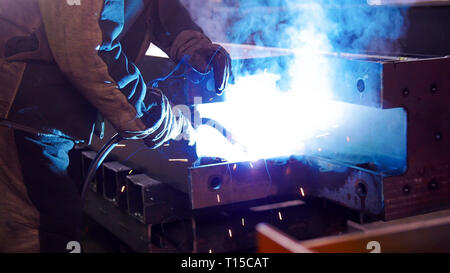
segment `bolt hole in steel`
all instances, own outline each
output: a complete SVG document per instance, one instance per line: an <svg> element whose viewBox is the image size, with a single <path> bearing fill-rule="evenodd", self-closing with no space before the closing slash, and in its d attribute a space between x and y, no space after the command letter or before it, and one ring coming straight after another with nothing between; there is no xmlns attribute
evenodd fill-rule
<svg viewBox="0 0 450 273"><path fill-rule="evenodd" d="M402 91L402 95L405 97L409 96L410 92L408 88L404 88Z"/></svg>
<svg viewBox="0 0 450 273"><path fill-rule="evenodd" d="M358 196L362 197L366 196L368 191L367 190L367 186L363 183L361 182L357 184L356 188L356 192Z"/></svg>
<svg viewBox="0 0 450 273"><path fill-rule="evenodd" d="M404 194L409 194L411 192L411 188L410 185L406 184L405 186L404 184L403 190L402 190Z"/></svg>
<svg viewBox="0 0 450 273"><path fill-rule="evenodd" d="M215 191L219 190L221 188L223 181L221 177L219 176L211 176L209 180L209 186L210 190Z"/></svg>
<svg viewBox="0 0 450 273"><path fill-rule="evenodd" d="M439 181L437 179L433 178L428 184L428 188L431 190L433 190L437 189L439 185Z"/></svg>
<svg viewBox="0 0 450 273"><path fill-rule="evenodd" d="M364 80L360 79L357 81L357 87L358 91L362 93L362 91L363 93L365 89L365 85Z"/></svg>

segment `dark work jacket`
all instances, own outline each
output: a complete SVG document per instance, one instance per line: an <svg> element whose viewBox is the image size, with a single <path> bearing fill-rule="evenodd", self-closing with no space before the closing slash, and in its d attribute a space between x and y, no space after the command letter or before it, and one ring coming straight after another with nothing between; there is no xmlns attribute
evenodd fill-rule
<svg viewBox="0 0 450 273"><path fill-rule="evenodd" d="M29 104L30 108L37 109L35 118L39 120L39 114L54 113L55 127L76 127L71 121L80 123L89 113L99 111L124 137L144 136L149 127L141 119L142 111L151 108L158 98L146 95L146 87L140 72L134 64L144 55L151 41L167 53L176 62L180 61L170 52L179 52L172 44L184 35L178 35L185 30L202 31L192 21L185 9L175 0L0 0L0 118L18 118L31 109L23 109L24 105ZM13 131L5 127L0 127L0 191L3 195L0 199L0 252L32 252L39 251L39 239L40 213L30 199L24 181ZM92 124L85 124L89 129ZM23 121L33 121L32 118ZM72 119L68 119L67 112ZM31 123L32 127L38 123Z"/></svg>

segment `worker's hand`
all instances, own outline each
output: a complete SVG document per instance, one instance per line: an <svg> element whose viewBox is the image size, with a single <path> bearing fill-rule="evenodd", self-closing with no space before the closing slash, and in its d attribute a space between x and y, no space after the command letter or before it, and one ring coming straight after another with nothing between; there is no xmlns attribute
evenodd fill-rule
<svg viewBox="0 0 450 273"><path fill-rule="evenodd" d="M175 40L170 51L171 58L178 62L185 56L189 56L189 63L197 70L203 73L207 73L212 70L214 74L215 84L215 90L218 95L222 94L230 80L232 80L231 63L231 58L227 51L220 45L212 43L203 33L197 31L187 30L180 33Z"/></svg>

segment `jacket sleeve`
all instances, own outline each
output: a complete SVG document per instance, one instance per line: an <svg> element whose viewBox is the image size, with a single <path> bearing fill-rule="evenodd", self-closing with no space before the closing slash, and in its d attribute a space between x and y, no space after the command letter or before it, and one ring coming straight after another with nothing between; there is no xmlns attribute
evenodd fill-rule
<svg viewBox="0 0 450 273"><path fill-rule="evenodd" d="M193 21L189 13L183 5L177 0L155 0L152 5L151 19L153 23L153 34L154 39L152 42L160 48L175 62L179 62L181 58L173 53L181 50L181 47L190 43L192 37L186 37L185 33L199 33L203 34L203 30Z"/></svg>
<svg viewBox="0 0 450 273"><path fill-rule="evenodd" d="M80 5L70 5L67 1L59 0L39 0L40 8L48 40L54 59L61 70L89 102L95 106L124 138L143 138L157 129L145 124L141 119L144 112L149 111L151 107L161 103L160 97L152 95L151 91L146 97L146 85L140 72L136 66L127 59L117 38L121 33L124 23L124 1L104 0L82 0Z"/></svg>

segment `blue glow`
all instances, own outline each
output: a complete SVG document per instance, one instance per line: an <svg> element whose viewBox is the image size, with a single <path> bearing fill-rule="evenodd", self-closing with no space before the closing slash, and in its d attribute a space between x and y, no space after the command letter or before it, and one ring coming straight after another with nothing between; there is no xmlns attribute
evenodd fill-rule
<svg viewBox="0 0 450 273"><path fill-rule="evenodd" d="M293 90L286 92L279 92L276 86L276 81L280 78L276 74L261 74L238 78L235 85L228 87L225 103L203 104L197 107L202 117L207 117L218 121L229 131L233 134L233 138L238 144L231 144L217 131L208 126L200 126L197 132L197 155L202 156L221 157L232 161L239 160L253 160L264 158L302 154L304 150L304 141L322 132L339 121L339 111L327 99L327 95L319 92L301 92Z"/></svg>
<svg viewBox="0 0 450 273"><path fill-rule="evenodd" d="M224 24L229 30L222 29L218 24L202 24L207 34L217 40L240 44L245 43L290 49L294 54L288 58L261 58L260 63L255 58L251 69L236 62L233 71L237 81L225 91L226 101L222 103L198 105L200 115L217 121L233 134L233 138L238 144L229 143L220 133L208 126L200 126L197 131L197 156L221 157L231 161L239 161L307 154L341 155L346 152L359 155L363 163L377 161L372 154L386 155L401 162L398 168L404 168L406 151L406 120L404 110L381 112L377 109L348 105L332 101L335 86L333 72L347 70L345 66L335 67L324 53L335 52L384 52L395 48L395 41L407 26L403 16L405 8L375 8L367 5L366 1L329 1L325 0L307 1L269 0L250 1L227 1L237 7L228 12L206 11L197 5L186 4L197 20L209 20L217 22L233 22L231 26ZM321 142L322 138L330 141ZM385 127L392 130L383 131Z"/></svg>

